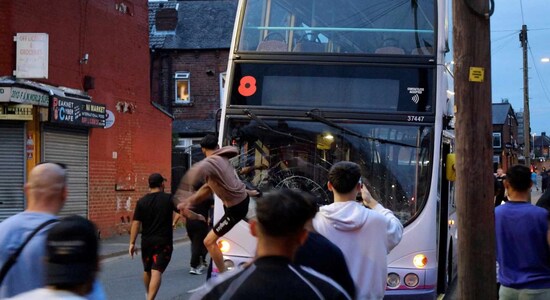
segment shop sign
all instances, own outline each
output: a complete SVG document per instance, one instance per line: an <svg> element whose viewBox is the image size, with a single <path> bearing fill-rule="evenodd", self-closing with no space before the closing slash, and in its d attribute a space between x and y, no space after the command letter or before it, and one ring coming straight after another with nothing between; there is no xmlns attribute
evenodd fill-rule
<svg viewBox="0 0 550 300"><path fill-rule="evenodd" d="M50 102L49 117L50 122L69 125L91 127L105 127L106 121L106 109L105 105L68 98L54 96Z"/></svg>
<svg viewBox="0 0 550 300"><path fill-rule="evenodd" d="M113 112L109 110L106 110L106 115L107 115L106 119L106 123L104 128L106 129L110 128L114 125L115 121L115 116Z"/></svg>
<svg viewBox="0 0 550 300"><path fill-rule="evenodd" d="M9 102L9 100L11 92L11 88L9 87L0 87L0 102Z"/></svg>
<svg viewBox="0 0 550 300"><path fill-rule="evenodd" d="M24 104L29 104L41 106L48 107L49 101L49 97L47 94L32 90L16 87L0 87L0 102L12 102Z"/></svg>
<svg viewBox="0 0 550 300"><path fill-rule="evenodd" d="M0 120L20 120L27 121L33 119L33 105L15 104L5 104L0 106Z"/></svg>
<svg viewBox="0 0 550 300"><path fill-rule="evenodd" d="M19 78L35 78L48 79L48 49L49 38L47 33L17 33L13 40L17 43L16 48L16 70L14 71L14 75Z"/></svg>

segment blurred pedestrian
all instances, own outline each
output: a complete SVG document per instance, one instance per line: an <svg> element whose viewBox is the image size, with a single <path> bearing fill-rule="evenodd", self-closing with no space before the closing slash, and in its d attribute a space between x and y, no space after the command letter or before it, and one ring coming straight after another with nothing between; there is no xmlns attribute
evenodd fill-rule
<svg viewBox="0 0 550 300"><path fill-rule="evenodd" d="M533 170L531 174L531 180L537 191L539 190L537 182L537 175L536 170Z"/></svg>
<svg viewBox="0 0 550 300"><path fill-rule="evenodd" d="M161 284L162 274L170 262L173 250L173 231L172 227L173 213L178 211L171 195L164 192L166 179L160 173L154 173L149 176L148 180L150 192L138 200L134 211L133 220L131 224L129 254L133 258L136 251L135 243L141 226L141 256L144 270L143 277L147 298L149 300L155 299Z"/></svg>
<svg viewBox="0 0 550 300"><path fill-rule="evenodd" d="M494 202L495 207L507 201L504 184L504 181L506 178L505 174L502 168L498 168L494 179L495 201L494 199L495 203Z"/></svg>
<svg viewBox="0 0 550 300"><path fill-rule="evenodd" d="M334 193L334 203L321 207L313 221L314 230L323 235L340 248L345 256L349 271L356 284L356 299L382 299L385 293L387 273L387 254L402 240L403 226L390 210L386 209L373 198L361 180L360 166L355 163L347 161L342 161L335 164L330 168L328 176L328 189ZM361 193L364 205L370 208L369 210L355 200L358 193Z"/></svg>
<svg viewBox="0 0 550 300"><path fill-rule="evenodd" d="M46 242L45 269L45 287L39 288L20 294L12 299L16 300L35 299L41 299L45 300L50 299L86 299L84 296L92 291L94 281L99 271L98 241L97 230L94 224L83 217L74 215L62 219L48 231Z"/></svg>
<svg viewBox="0 0 550 300"><path fill-rule="evenodd" d="M546 191L541 195L537 201L536 206L538 206L547 209L549 212L550 210L550 189L546 189Z"/></svg>
<svg viewBox="0 0 550 300"><path fill-rule="evenodd" d="M530 178L530 171L528 167L521 165L516 165L508 169L506 176L505 186L508 192L508 202L495 208L495 219L497 254L498 270L498 277L500 284L499 299L503 300L522 299L550 299L550 233L548 223L548 211L540 207L534 206L529 202L530 190L533 184Z"/></svg>
<svg viewBox="0 0 550 300"><path fill-rule="evenodd" d="M15 262L11 267L4 270L4 277L0 286L0 300L5 298L45 286L44 267L42 260L45 254L45 242L48 231L52 228L52 224L58 220L57 215L64 206L68 196L67 177L67 171L65 165L57 163L41 163L32 169L24 188L27 201L27 206L24 211L8 218L0 223L0 267L5 268L8 259L13 258ZM101 284L96 280L92 292L85 297L89 299L105 299L106 297ZM15 255L19 249L19 255Z"/></svg>
<svg viewBox="0 0 550 300"><path fill-rule="evenodd" d="M309 267L318 272L332 279L345 289L351 298L355 298L355 285L349 271L342 251L333 243L323 236L313 231L309 230L306 241L298 249L294 259L295 264ZM310 223L306 228L311 227Z"/></svg>
<svg viewBox="0 0 550 300"><path fill-rule="evenodd" d="M541 190L543 194L546 190L547 190L549 182L549 176L548 172L545 167L543 167L541 173L540 172L541 178Z"/></svg>
<svg viewBox="0 0 550 300"><path fill-rule="evenodd" d="M247 191L244 183L239 179L233 166L228 160L238 154L238 149L232 146L228 146L218 149L217 137L210 135L206 135L201 141L201 148L206 158L192 166L183 178L177 191L176 196L180 202L177 207L182 211L182 214L187 214L195 205L206 200L213 193L217 195L223 203L225 213L208 234L204 240L204 243L215 265L220 273L226 270L223 260L223 256L217 244L218 238L224 235L228 232L240 221L245 219L249 209L250 194L253 196L258 194L257 192ZM189 191L194 185L203 180L207 182L196 191L189 196Z"/></svg>
<svg viewBox="0 0 550 300"><path fill-rule="evenodd" d="M187 219L185 223L187 233L191 243L190 274L201 275L208 266L206 258L208 251L204 244L204 240L210 230L209 223L202 220ZM214 205L214 199L212 193L210 196L203 201L195 205L192 209L193 212L202 215L207 220L209 220L209 215L211 207ZM199 186L202 186L202 181Z"/></svg>
<svg viewBox="0 0 550 300"><path fill-rule="evenodd" d="M228 272L210 280L205 287L192 295L191 299L277 299L281 300L294 299L308 300L313 299L351 299L344 289L334 281L310 268L299 266L291 262L299 246L305 242L308 233L304 226L307 221L313 217L312 202L302 196L300 192L289 190L276 190L256 200L256 217L250 220L250 233L258 239L256 257L252 263L240 271Z"/></svg>

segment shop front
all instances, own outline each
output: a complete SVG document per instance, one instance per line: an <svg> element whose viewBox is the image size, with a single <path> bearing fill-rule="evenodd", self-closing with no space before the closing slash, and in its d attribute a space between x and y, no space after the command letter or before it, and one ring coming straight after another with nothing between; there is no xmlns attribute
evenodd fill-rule
<svg viewBox="0 0 550 300"><path fill-rule="evenodd" d="M104 128L105 124L105 105L93 103L88 95L81 91L51 86L25 80L16 80L0 77L0 221L25 209L26 205L23 187L29 172L37 164L42 161L63 163L68 169L68 198L61 215L76 214L88 216L88 180L89 135L90 127Z"/></svg>

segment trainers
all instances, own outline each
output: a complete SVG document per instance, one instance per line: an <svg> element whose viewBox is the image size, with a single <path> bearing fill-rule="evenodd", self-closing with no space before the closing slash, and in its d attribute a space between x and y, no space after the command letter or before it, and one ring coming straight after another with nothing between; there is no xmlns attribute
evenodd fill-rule
<svg viewBox="0 0 550 300"><path fill-rule="evenodd" d="M198 271L202 274L206 268L205 266L201 264L202 265L200 265L196 268L197 270Z"/></svg>
<svg viewBox="0 0 550 300"><path fill-rule="evenodd" d="M201 275L203 271L199 266L199 268L195 268L191 267L189 273L192 274L197 275Z"/></svg>

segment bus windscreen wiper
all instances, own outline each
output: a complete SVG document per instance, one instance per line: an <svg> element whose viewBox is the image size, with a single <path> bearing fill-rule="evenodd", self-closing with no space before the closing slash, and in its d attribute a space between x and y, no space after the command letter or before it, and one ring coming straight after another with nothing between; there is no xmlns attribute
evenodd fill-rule
<svg viewBox="0 0 550 300"><path fill-rule="evenodd" d="M296 136L290 133L284 132L279 131L271 127L264 121L257 116L248 109L243 109L243 111L249 118L254 120L259 123L262 127L271 132L279 135L288 137L293 139L297 141L301 141L307 143L313 144L313 142L309 140L299 137Z"/></svg>
<svg viewBox="0 0 550 300"><path fill-rule="evenodd" d="M318 121L329 126L337 129L348 134L359 138L364 139L371 141L376 141L382 143L392 144L407 147L412 147L416 148L417 146L390 140L362 135L352 130L339 125L325 118L319 114L315 114L314 111L321 112L319 109L313 109L307 112L306 111L306 116L316 121Z"/></svg>

